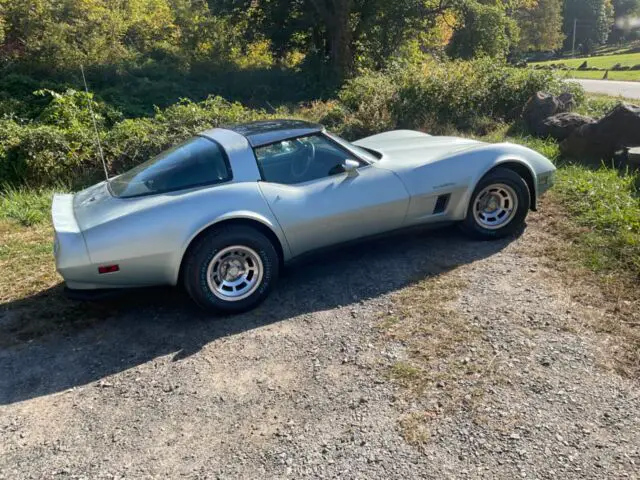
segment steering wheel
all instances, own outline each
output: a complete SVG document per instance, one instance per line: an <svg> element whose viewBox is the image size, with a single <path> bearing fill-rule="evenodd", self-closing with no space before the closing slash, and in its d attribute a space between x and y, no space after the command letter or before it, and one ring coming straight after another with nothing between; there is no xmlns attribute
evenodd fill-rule
<svg viewBox="0 0 640 480"><path fill-rule="evenodd" d="M315 158L316 152L316 148L313 142L306 140L299 140L303 150L300 154L296 154L291 164L291 174L295 179L299 179L305 175L308 171Z"/></svg>

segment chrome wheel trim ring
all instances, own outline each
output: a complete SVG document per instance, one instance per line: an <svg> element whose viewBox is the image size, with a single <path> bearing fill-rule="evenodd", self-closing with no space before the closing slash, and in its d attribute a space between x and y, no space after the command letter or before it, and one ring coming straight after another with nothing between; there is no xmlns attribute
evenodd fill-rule
<svg viewBox="0 0 640 480"><path fill-rule="evenodd" d="M254 293L261 284L264 274L264 268L262 260L257 252L251 248L246 246L237 245L224 248L217 253L208 264L206 277L209 289L216 297L224 301L235 302L245 299Z"/></svg>
<svg viewBox="0 0 640 480"><path fill-rule="evenodd" d="M473 205L473 212L476 223L483 228L490 230L496 230L502 228L510 223L515 216L518 208L518 198L514 189L506 184L494 184L486 187L477 195Z"/></svg>

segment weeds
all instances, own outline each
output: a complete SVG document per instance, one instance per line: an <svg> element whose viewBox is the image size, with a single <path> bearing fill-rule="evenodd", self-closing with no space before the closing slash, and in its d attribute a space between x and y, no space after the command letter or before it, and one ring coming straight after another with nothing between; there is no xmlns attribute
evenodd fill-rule
<svg viewBox="0 0 640 480"><path fill-rule="evenodd" d="M28 227L44 223L49 219L52 198L54 191L47 189L33 189L6 187L0 191L0 219L8 220L16 222L22 226Z"/></svg>

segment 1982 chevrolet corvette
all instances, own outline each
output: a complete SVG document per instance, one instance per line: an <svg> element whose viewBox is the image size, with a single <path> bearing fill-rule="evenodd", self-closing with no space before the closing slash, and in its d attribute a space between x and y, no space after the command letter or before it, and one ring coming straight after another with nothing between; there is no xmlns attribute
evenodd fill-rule
<svg viewBox="0 0 640 480"><path fill-rule="evenodd" d="M270 293L283 263L312 250L420 224L459 222L465 232L482 240L508 236L522 227L529 210L536 208L538 198L554 184L555 168L549 160L535 151L514 144L489 144L462 138L433 136L415 131L391 131L349 143L316 124L293 120L271 120L206 131L121 175L77 193L54 196L52 214L55 231L54 249L57 268L70 290L95 290L183 283L188 293L202 308L236 313L254 307Z"/></svg>

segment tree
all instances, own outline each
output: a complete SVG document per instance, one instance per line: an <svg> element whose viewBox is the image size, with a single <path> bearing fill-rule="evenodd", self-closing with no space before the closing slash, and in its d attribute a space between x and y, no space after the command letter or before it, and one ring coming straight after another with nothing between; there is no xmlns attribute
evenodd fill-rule
<svg viewBox="0 0 640 480"><path fill-rule="evenodd" d="M337 79L348 77L354 70L356 64L369 63L378 67L410 37L424 31L435 24L437 18L450 10L464 0L247 0L209 0L212 12L227 12L239 16L251 11L251 31L247 31L248 36L261 34L270 41L278 57L284 57L285 52L292 49L299 49L305 52L308 61L319 63L321 67L328 67L329 72Z"/></svg>
<svg viewBox="0 0 640 480"><path fill-rule="evenodd" d="M517 42L518 29L515 21L507 15L507 11L502 3L493 4L485 4L475 0L468 0L461 9L461 23L454 33L452 40L449 46L449 52L453 57L468 58L486 56L497 58L506 58L512 45Z"/></svg>
<svg viewBox="0 0 640 480"><path fill-rule="evenodd" d="M538 5L531 9L521 9L516 15L517 20L520 28L520 35L519 48L523 51L549 51L558 49L562 46L565 37L562 31L563 24L562 9L562 0L539 0Z"/></svg>
<svg viewBox="0 0 640 480"><path fill-rule="evenodd" d="M608 38L613 22L613 8L611 0L565 0L564 5L564 22L563 31L566 37L565 42L565 49L569 50L572 48L574 21L576 22L576 45L581 45L582 49L586 53L591 52L595 46L605 44Z"/></svg>

